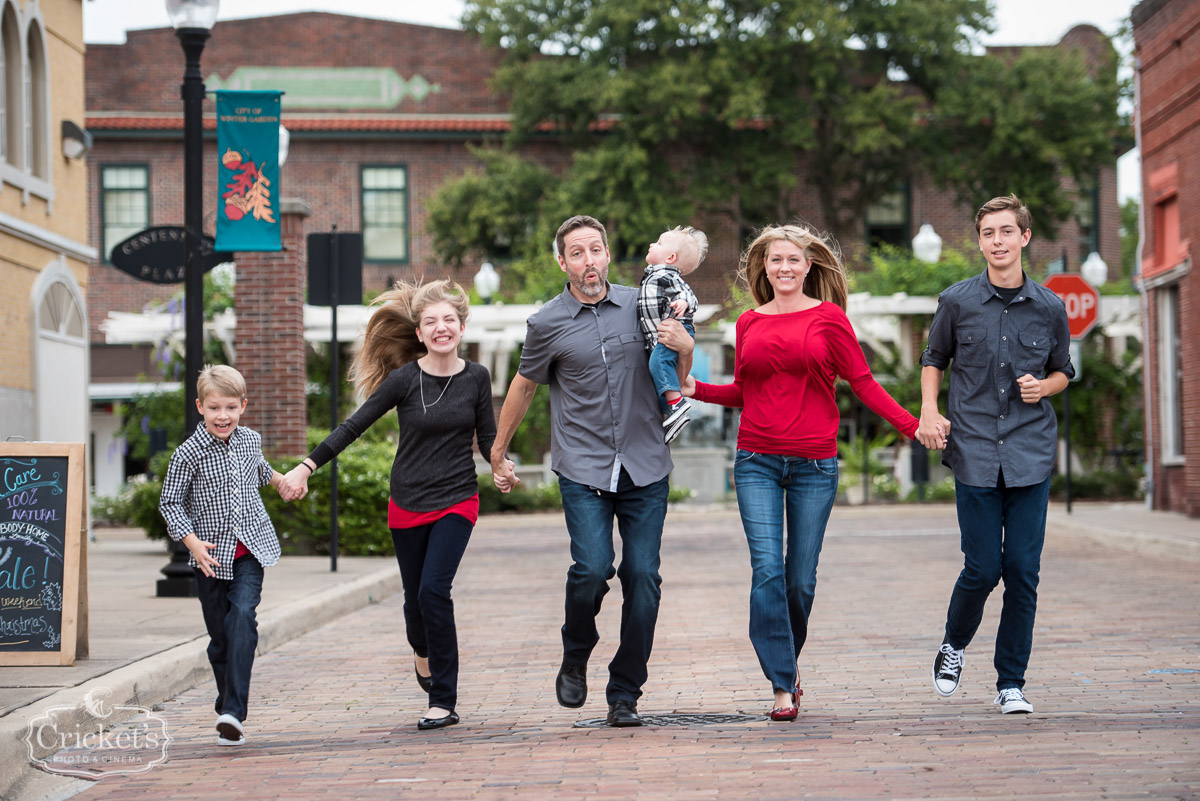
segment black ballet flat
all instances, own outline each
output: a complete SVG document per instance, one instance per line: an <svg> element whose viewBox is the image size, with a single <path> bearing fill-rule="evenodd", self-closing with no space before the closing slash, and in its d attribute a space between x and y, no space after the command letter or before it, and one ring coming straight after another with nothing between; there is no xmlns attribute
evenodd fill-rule
<svg viewBox="0 0 1200 801"><path fill-rule="evenodd" d="M418 720L417 728L422 731L438 729L457 724L460 720L458 715L452 711L448 715L438 718L429 718L423 717Z"/></svg>
<svg viewBox="0 0 1200 801"><path fill-rule="evenodd" d="M421 689L427 694L431 692L432 686L432 676L422 676L414 665L414 671L418 683Z"/></svg>

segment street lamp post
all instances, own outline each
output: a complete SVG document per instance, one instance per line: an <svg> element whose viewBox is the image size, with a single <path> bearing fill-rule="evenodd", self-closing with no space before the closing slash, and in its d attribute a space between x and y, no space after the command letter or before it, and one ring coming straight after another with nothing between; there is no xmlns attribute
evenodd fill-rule
<svg viewBox="0 0 1200 801"><path fill-rule="evenodd" d="M491 303L494 295L498 291L500 283L500 277L490 262L484 262L474 278L474 285L480 297L485 305Z"/></svg>
<svg viewBox="0 0 1200 801"><path fill-rule="evenodd" d="M913 252L917 259L927 263L936 264L939 260L942 247L942 239L934 230L931 224L924 223L912 241Z"/></svg>
<svg viewBox="0 0 1200 801"><path fill-rule="evenodd" d="M184 109L184 196L185 374L184 378L186 438L201 420L196 403L196 382L203 365L203 268L202 264L203 208L203 106L205 88L200 70L200 58L218 12L219 0L166 0L166 10L184 51L186 64L181 90ZM196 596L196 585L193 572L187 563L187 548L172 540L169 544L172 559L160 572L166 577L157 582L156 595L160 597Z"/></svg>
<svg viewBox="0 0 1200 801"><path fill-rule="evenodd" d="M184 154L185 336L186 340L184 381L186 432L190 434L201 419L196 405L196 382L203 365L203 268L202 263L203 207L203 107L205 88L200 70L200 58L217 15L220 0L167 0L166 9L184 51L186 64L181 90L184 109Z"/></svg>

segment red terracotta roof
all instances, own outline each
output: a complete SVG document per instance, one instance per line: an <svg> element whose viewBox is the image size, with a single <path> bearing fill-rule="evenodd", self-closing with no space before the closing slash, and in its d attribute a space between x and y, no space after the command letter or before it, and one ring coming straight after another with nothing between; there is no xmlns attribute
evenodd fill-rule
<svg viewBox="0 0 1200 801"><path fill-rule="evenodd" d="M450 132L459 133L506 132L511 129L511 120L506 115L472 116L414 116L364 117L355 115L317 116L306 115L294 116L284 113L282 120L288 131L383 132ZM143 114L128 112L115 115L103 114L89 114L86 118L86 127L90 132L113 131L181 131L183 127L183 115ZM609 130L614 123L613 119L598 120L589 127L593 130ZM216 119L211 115L205 115L203 122L205 130L216 130ZM549 122L537 125L538 131L549 131L552 127Z"/></svg>

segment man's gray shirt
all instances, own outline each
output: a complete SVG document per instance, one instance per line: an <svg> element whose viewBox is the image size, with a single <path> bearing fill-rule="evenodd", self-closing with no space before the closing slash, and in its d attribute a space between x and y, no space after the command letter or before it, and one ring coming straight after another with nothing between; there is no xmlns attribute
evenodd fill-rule
<svg viewBox="0 0 1200 801"><path fill-rule="evenodd" d="M622 466L637 486L648 486L669 474L673 467L668 447L664 444L662 423L637 312L638 289L610 284L605 298L596 304L583 304L566 289L528 319L527 332L518 372L527 379L550 387L552 428L552 469L561 476L587 486L615 491Z"/></svg>
<svg viewBox="0 0 1200 801"><path fill-rule="evenodd" d="M1031 405L1021 400L1017 378L1029 374L1040 380L1057 371L1071 378L1075 373L1069 353L1070 336L1064 303L1052 292L1025 276L1021 290L1008 305L992 286L986 272L948 287L941 295L930 329L929 342L920 363L943 370L950 364L948 412L951 428L943 459L959 481L972 486L996 487L1001 469L1007 486L1030 486L1044 481L1053 469L1057 453L1057 419L1048 398Z"/></svg>

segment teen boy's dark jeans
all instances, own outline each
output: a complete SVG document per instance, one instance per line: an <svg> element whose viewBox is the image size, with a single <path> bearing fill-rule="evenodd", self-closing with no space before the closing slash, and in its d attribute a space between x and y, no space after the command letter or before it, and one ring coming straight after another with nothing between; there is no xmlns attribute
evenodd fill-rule
<svg viewBox="0 0 1200 801"><path fill-rule="evenodd" d="M976 487L956 481L956 500L964 564L953 591L947 615L946 638L955 649L963 649L970 643L981 621L986 600L1002 578L1004 583L1003 605L996 637L994 663L997 674L997 689L1024 687L1026 668L1030 657L1037 600L1037 590L1046 523L1050 478L1032 486L1006 487L1002 476L997 487Z"/></svg>
<svg viewBox="0 0 1200 801"><path fill-rule="evenodd" d="M263 566L251 555L244 555L233 562L233 580L209 578L196 569L197 587L205 623L210 639L207 654L214 673L218 692L215 707L217 714L231 714L240 721L246 720L251 671L258 640L256 610L260 601L264 573Z"/></svg>

